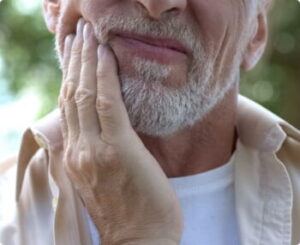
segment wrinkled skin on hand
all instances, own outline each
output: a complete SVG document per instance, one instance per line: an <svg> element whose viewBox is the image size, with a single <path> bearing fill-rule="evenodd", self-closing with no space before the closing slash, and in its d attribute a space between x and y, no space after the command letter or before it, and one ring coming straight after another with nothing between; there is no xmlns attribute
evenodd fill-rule
<svg viewBox="0 0 300 245"><path fill-rule="evenodd" d="M80 19L77 26L76 35L70 35L66 38L64 51L63 82L59 101L61 112L61 121L64 143L64 166L67 174L80 195L100 233L102 244L179 244L182 232L182 216L178 201L170 185L166 176L155 159L145 147L131 126L121 95L116 60L111 50L107 47L98 45L90 24Z"/></svg>

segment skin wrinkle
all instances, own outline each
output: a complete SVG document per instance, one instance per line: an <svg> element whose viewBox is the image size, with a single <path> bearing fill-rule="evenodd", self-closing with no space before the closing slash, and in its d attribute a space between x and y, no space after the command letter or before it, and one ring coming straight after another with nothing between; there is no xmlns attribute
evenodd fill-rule
<svg viewBox="0 0 300 245"><path fill-rule="evenodd" d="M240 66L251 37L249 31L257 21L257 9L269 0L262 1L254 0L230 1L226 3L222 1L189 0L186 9L176 12L168 11L162 12L160 19L151 19L147 8L137 9L131 0L121 1L97 0L63 0L56 33L56 46L60 58L62 53L62 44L66 35L72 33L77 20L81 16L92 25L99 43L107 42L115 53L119 67L119 75L123 97L132 125L147 148L152 152L159 152L155 157L161 164L168 176L177 176L183 172L175 170L184 168L181 163L175 159L181 159L189 153L188 145L194 145L196 154L188 159L194 167L194 172L199 171L201 163L207 166L218 166L228 160L231 154L234 143L234 112L238 87ZM114 50L114 36L112 31L105 32L105 28L109 30L116 27L127 28L132 28L140 33L148 33L172 37L185 43L188 47L192 47L193 51L186 61L170 66L170 71L165 70L163 65L160 70L154 63L143 61L138 66L131 52ZM182 151L176 150L172 152L172 148L177 149L177 142L184 141L181 147ZM214 129L208 135L204 134L210 126ZM208 145L212 145L218 149L212 156L212 148ZM101 22L107 22L113 19L101 29ZM158 2L158 6L164 7L163 3ZM204 135L216 141L205 139ZM222 123L217 119L221 115ZM149 68L155 72L149 73ZM217 110L224 110L221 114ZM168 72L170 77L165 78ZM199 74L194 77L190 74ZM221 142L230 142L225 145ZM141 67L141 71L135 71Z"/></svg>
<svg viewBox="0 0 300 245"><path fill-rule="evenodd" d="M246 2L220 1L191 0L194 6L198 6L199 12L205 12L203 18L188 22L183 17L185 12L178 12L178 16L168 11L164 12L161 19L154 20L142 14L126 11L134 9L131 1L90 0L88 5L80 4L81 8L85 8L85 12L77 6L85 0L65 0L70 6L75 5L73 11L67 8L63 9L65 17L60 17L56 42L58 52L62 51L61 45L65 36L73 31L74 26L70 25L66 28L67 12L73 16L69 22L76 22L81 15L92 24L98 42L110 46L116 56L100 64L115 77L97 77L97 96L101 96L101 91L108 93L109 88L117 88L118 97L111 97L107 104L121 106L124 114L119 110L115 110L119 116L105 122L102 112L100 125L92 121L94 126L102 128L104 134L109 128L109 135L115 136L117 140L110 144L117 144L120 155L115 159L110 157L98 141L93 141L94 149L79 137L79 142L84 148L76 147L76 141L70 140L69 145L72 145L74 158L69 157L77 175L72 182L81 183L83 191L89 185L99 194L94 197L84 199L98 229L102 231L104 244L112 244L125 238L144 233L141 229L149 230L150 237L170 237L178 241L181 221L178 206L174 206L178 201L173 194L166 177L176 177L194 174L210 170L226 163L234 151L236 140L235 128L239 75L244 43L248 43L252 40L243 40L243 29L247 27L240 11L245 8ZM157 36L166 36L177 39L184 43L193 52L185 59L174 61L173 65L163 65L139 58L132 58L134 54L121 47L120 53L116 47L113 32L119 29ZM127 115L122 103L117 104L123 99L133 128L129 127L115 127L118 123L126 121L129 126ZM128 4L123 14L113 10L122 7ZM97 150L109 157L105 158L97 157ZM95 153L95 158L83 152L91 150ZM83 131L81 135L90 141L88 133ZM88 166L99 161L104 164L99 164L94 168ZM157 6L166 7L165 2L156 2ZM168 8L179 2L170 0ZM156 223L160 223L162 227L152 230ZM98 13L96 6L106 9ZM80 76L80 84L88 80ZM120 73L116 74L116 60ZM122 99L119 92L119 81L121 86ZM89 118L80 116L82 122ZM100 215L97 206L101 205ZM126 175L126 166L130 175ZM83 71L84 77L89 77ZM169 208L173 212L166 212ZM74 73L80 70L73 69ZM93 102L89 105L93 108ZM86 171L89 167L91 172ZM134 130L140 134L135 134Z"/></svg>
<svg viewBox="0 0 300 245"><path fill-rule="evenodd" d="M134 78L120 74L123 98L132 124L136 131L152 135L166 135L191 125L202 118L222 99L224 95L231 86L233 80L227 82L223 87L217 86L214 81L219 80L214 78L212 71L213 62L205 52L201 44L190 29L172 19L164 24L131 17L127 18L118 16L109 16L104 18L100 18L95 29L96 36L100 43L106 43L109 39L109 33L119 29L129 31L157 36L166 36L181 40L190 50L194 49L194 56L193 63L188 74L188 80L182 88L176 90L168 90L163 86L167 70L163 69L157 70L155 64L150 67L151 63L140 60L138 67L142 69L137 69L137 59L135 59L134 65L140 81L134 81ZM148 78L155 77L159 86L151 85L146 85L154 82ZM202 86L198 86L200 82ZM160 98L159 102L156 98Z"/></svg>
<svg viewBox="0 0 300 245"><path fill-rule="evenodd" d="M243 35L255 22L247 21L248 6L246 0L209 0L170 0L166 1L140 0L61 0L64 6L61 10L56 29L56 44L58 56L62 57L64 37L74 32L78 18L82 17L78 24L80 30L76 37L82 36L84 22L89 22L94 31L93 40L96 47L99 43L105 45L108 52L97 57L87 66L91 69L82 69L82 64L69 68L79 85L90 85L97 93L96 103L88 102L89 108L95 108L99 121L92 120L92 114L78 108L71 111L79 113L77 120L66 116L69 123L77 124L81 122L86 127L70 130L81 134L77 141L69 136L68 146L71 152L64 160L73 171L68 176L79 191L97 227L102 233L102 244L113 244L145 234L143 238L169 238L179 244L183 221L178 200L166 177L177 177L201 173L218 167L228 162L235 148L237 138L235 129L239 75L245 47L252 41ZM119 43L115 33L118 29L153 36L174 38L184 43L191 52L187 55L178 56L168 65L162 65L157 62L136 57L135 47L129 48ZM95 63L98 63L97 76L90 80L88 75L95 71ZM193 8L200 14L193 19L189 11ZM101 135L88 135L96 129L102 130ZM135 3L143 4L143 8L138 10ZM266 28L261 21L261 29ZM44 0L52 3L57 0ZM252 3L257 0L248 0Z"/></svg>

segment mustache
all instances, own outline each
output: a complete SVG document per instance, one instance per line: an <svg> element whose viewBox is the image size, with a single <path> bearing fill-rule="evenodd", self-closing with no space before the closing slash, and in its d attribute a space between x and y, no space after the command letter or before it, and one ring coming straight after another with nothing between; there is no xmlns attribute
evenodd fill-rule
<svg viewBox="0 0 300 245"><path fill-rule="evenodd" d="M159 38L165 38L174 39L178 41L183 44L186 48L194 53L198 53L202 51L202 47L200 39L197 35L192 29L191 26L184 23L180 20L175 18L171 19L155 20L140 16L133 17L131 16L123 16L109 15L99 19L94 26L94 31L96 38L100 44L106 44L109 42L110 34L118 31L131 32L142 35L146 35Z"/></svg>
<svg viewBox="0 0 300 245"><path fill-rule="evenodd" d="M154 37L174 39L180 42L187 50L191 51L191 58L196 62L202 61L206 59L207 53L205 51L199 31L194 30L190 25L175 17L174 18L170 17L159 20L153 20L142 15L136 16L124 16L111 14L101 17L92 25L94 30L95 36L99 44L108 44L111 33L118 32L118 31L131 32L142 35L146 35ZM55 38L55 45L56 55L59 62L60 69L62 70L63 56L63 45L65 36L59 31ZM64 22L62 16L59 20L59 30L63 29Z"/></svg>

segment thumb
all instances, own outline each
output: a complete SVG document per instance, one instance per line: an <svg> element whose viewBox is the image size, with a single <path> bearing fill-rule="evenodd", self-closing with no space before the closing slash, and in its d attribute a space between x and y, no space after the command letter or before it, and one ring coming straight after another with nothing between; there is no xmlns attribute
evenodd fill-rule
<svg viewBox="0 0 300 245"><path fill-rule="evenodd" d="M97 100L96 105L98 116L100 121L101 129L101 137L104 142L112 144L114 142L123 134L128 130L132 129L130 123L129 117L122 98L119 79L116 59L111 49L107 46L99 45L97 52L98 54L97 77Z"/></svg>

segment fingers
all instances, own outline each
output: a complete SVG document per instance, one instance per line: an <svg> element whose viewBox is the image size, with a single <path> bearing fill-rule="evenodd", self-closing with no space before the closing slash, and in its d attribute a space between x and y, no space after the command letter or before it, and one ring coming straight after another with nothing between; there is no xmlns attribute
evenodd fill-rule
<svg viewBox="0 0 300 245"><path fill-rule="evenodd" d="M130 123L126 109L122 99L116 61L113 53L108 47L98 46L91 24L87 23L81 18L77 25L76 36L71 36L66 39L63 66L65 71L63 88L61 92L61 98L60 102L62 111L62 119L66 133L67 137L66 141L70 143L77 141L80 135L86 136L87 135L101 135L102 140L107 143L113 143L122 135L132 129Z"/></svg>
<svg viewBox="0 0 300 245"><path fill-rule="evenodd" d="M63 70L63 82L66 79L68 70L68 66L70 62L71 52L72 46L75 36L71 34L65 38L65 42L63 58L63 62L62 66Z"/></svg>
<svg viewBox="0 0 300 245"><path fill-rule="evenodd" d="M60 120L62 133L63 134L63 138L66 139L68 138L68 131L66 122L65 118L65 114L64 101L66 90L66 88L64 82L66 78L71 55L71 51L74 39L74 35L70 34L72 35L68 35L65 39L64 47L63 64L63 85L62 83L59 99L59 101L58 101L61 112L61 116Z"/></svg>
<svg viewBox="0 0 300 245"><path fill-rule="evenodd" d="M83 34L84 40L81 56L82 68L80 76L80 83L76 92L75 98L77 106L79 123L80 127L80 133L86 135L100 135L100 129L98 117L96 109L97 83L96 79L97 59L97 41L94 35L92 27L90 23L85 23Z"/></svg>
<svg viewBox="0 0 300 245"><path fill-rule="evenodd" d="M65 118L67 126L68 132L68 141L76 141L79 136L79 124L78 119L77 106L74 97L76 91L80 81L81 61L81 54L83 42L83 28L85 23L83 19L79 19L77 26L76 35L73 43L70 56L71 55L64 87L65 87L64 96L64 102Z"/></svg>
<svg viewBox="0 0 300 245"><path fill-rule="evenodd" d="M101 135L102 140L107 143L112 143L116 141L118 137L127 132L131 128L130 123L126 109L122 99L117 69L117 64L113 53L108 47L104 46L99 46L97 52L98 56L97 77L97 101L96 103L97 111L101 125L102 130Z"/></svg>

